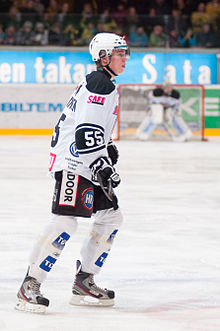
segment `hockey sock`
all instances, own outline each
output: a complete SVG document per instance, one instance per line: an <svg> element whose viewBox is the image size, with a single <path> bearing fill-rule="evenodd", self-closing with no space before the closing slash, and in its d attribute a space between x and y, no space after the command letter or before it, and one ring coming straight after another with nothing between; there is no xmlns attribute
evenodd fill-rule
<svg viewBox="0 0 220 331"><path fill-rule="evenodd" d="M65 216L52 214L52 221L46 227L44 231L39 237L33 248L29 259L30 267L29 275L37 279L40 283L44 281L48 273L51 269L65 246L66 242L72 234L74 234L77 228L77 221L75 217L69 216Z"/></svg>
<svg viewBox="0 0 220 331"><path fill-rule="evenodd" d="M100 271L102 266L110 251L112 246L113 240L123 220L122 215L120 209L114 210L110 209L108 210L98 211L95 215L95 221L92 227L90 234L85 240L83 246L81 250L82 260L82 270L89 273L96 274Z"/></svg>

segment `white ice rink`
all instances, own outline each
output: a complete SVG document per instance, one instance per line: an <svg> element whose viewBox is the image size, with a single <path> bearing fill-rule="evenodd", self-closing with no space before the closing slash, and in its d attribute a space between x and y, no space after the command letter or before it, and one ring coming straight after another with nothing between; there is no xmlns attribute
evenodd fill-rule
<svg viewBox="0 0 220 331"><path fill-rule="evenodd" d="M71 296L71 288L75 270L75 261L78 257L82 241L89 230L91 220L80 220L77 234L71 238L62 254L42 287L42 291L50 300L50 306L45 315L37 315L15 311L16 294L26 272L28 256L36 237L49 220L53 181L47 174L49 138L41 137L1 137L0 142L0 227L1 231L0 250L0 330L15 331L185 331L220 331L220 141L203 142L176 143L168 142L135 142L121 141L117 144L120 151L120 161L117 168L122 178L122 183L116 190L125 221L115 240L111 253L96 281L100 286L116 290L116 305L112 308L91 308L70 306L68 302Z"/></svg>

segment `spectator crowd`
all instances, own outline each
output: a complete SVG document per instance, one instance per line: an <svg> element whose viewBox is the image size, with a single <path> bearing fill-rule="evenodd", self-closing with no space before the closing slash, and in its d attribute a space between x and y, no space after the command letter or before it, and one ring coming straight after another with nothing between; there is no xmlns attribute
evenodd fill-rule
<svg viewBox="0 0 220 331"><path fill-rule="evenodd" d="M47 45L66 46L87 46L92 37L99 32L114 32L125 37L126 40L131 47L164 47L175 48L180 47L184 48L201 47L209 48L214 47L220 47L220 0L211 0L202 2L194 0L136 0L138 1L130 0L111 1L101 0L82 1L64 0L0 0L0 45L21 45L28 46L39 45L43 46Z"/></svg>

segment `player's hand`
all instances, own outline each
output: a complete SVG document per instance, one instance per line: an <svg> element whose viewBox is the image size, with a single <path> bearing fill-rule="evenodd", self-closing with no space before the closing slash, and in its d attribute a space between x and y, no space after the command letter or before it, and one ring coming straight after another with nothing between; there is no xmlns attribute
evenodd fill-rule
<svg viewBox="0 0 220 331"><path fill-rule="evenodd" d="M90 167L92 175L92 180L94 181L98 181L98 179L101 179L103 186L106 187L108 186L108 183L110 180L113 188L117 187L120 183L121 180L119 175L117 174L115 170L111 165L106 157L100 157L91 164Z"/></svg>

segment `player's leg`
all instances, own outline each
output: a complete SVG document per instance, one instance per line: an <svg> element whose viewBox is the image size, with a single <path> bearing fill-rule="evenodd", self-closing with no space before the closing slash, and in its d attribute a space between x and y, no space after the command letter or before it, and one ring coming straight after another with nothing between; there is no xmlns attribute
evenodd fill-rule
<svg viewBox="0 0 220 331"><path fill-rule="evenodd" d="M164 120L163 124L162 124L165 129L172 140L174 141L176 137L175 133L173 133L171 126L172 128L172 126L174 114L174 109L171 107L167 108L165 108L164 113Z"/></svg>
<svg viewBox="0 0 220 331"><path fill-rule="evenodd" d="M94 215L94 222L90 234L85 240L81 251L82 259L82 263L77 262L77 268L78 268L74 284L73 285L73 295L70 302L71 304L80 305L90 304L97 305L114 305L114 292L106 289L102 289L97 286L94 281L94 275L99 273L111 249L115 236L123 221L122 215L120 209L114 210L108 202L110 209L98 210ZM106 199L102 192L103 200L107 200Z"/></svg>
<svg viewBox="0 0 220 331"><path fill-rule="evenodd" d="M177 136L175 140L178 141L182 142L187 141L191 138L192 134L191 130L189 128L183 119L180 114L176 114L173 118L173 122L172 123L173 127L177 134Z"/></svg>
<svg viewBox="0 0 220 331"><path fill-rule="evenodd" d="M163 106L160 104L152 104L148 113L146 117L142 122L138 128L136 134L137 138L141 140L145 140L149 139L151 135L152 135L155 128L155 127L163 122Z"/></svg>
<svg viewBox="0 0 220 331"><path fill-rule="evenodd" d="M84 271L95 274L99 273L103 264L109 253L113 243L115 237L121 225L122 221L122 215L119 208L116 210L111 209L98 211L95 215L95 219L90 234L84 242L84 244L81 250L82 260L82 267Z"/></svg>
<svg viewBox="0 0 220 331"><path fill-rule="evenodd" d="M49 305L49 300L42 295L40 291L40 286L46 278L48 273L50 272L65 246L66 242L77 229L77 221L75 217L71 216L65 216L52 214L52 220L46 227L43 232L39 237L32 249L29 260L29 267L25 278L17 294L19 300L16 306L17 310L36 312L44 312L46 307Z"/></svg>
<svg viewBox="0 0 220 331"><path fill-rule="evenodd" d="M40 291L41 283L45 280L47 275L51 270L64 248L67 241L73 233L74 234L77 228L77 220L76 216L83 214L84 217L91 217L92 210L89 205L89 199L88 194L93 194L93 188L90 182L71 173L67 172L57 173L52 209L52 220L46 227L35 244L31 253L28 270L27 274L18 293L18 297L19 301L15 309L36 312L44 312L46 307L49 305L49 300L43 297ZM84 197L88 206L82 207Z"/></svg>

